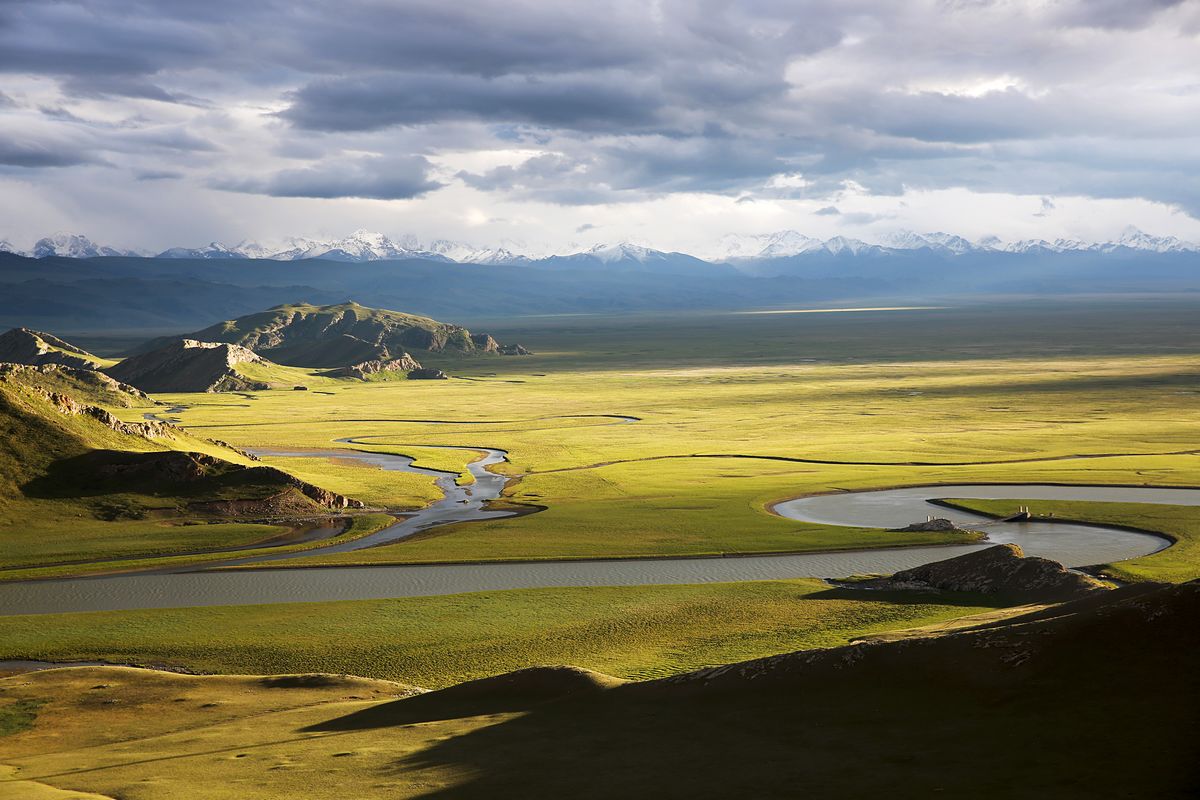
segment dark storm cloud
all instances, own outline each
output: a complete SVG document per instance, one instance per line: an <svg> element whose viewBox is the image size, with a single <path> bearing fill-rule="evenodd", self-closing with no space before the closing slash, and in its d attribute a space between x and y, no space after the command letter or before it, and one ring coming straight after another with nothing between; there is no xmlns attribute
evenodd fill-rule
<svg viewBox="0 0 1200 800"><path fill-rule="evenodd" d="M64 167L90 163L95 160L87 154L69 147L59 147L43 142L18 141L6 140L0 136L0 165L25 168Z"/></svg>
<svg viewBox="0 0 1200 800"><path fill-rule="evenodd" d="M1084 27L1115 28L1127 29L1143 27L1159 12L1182 4L1187 0L1088 0L1088 2L1068 4L1059 11L1058 17L1063 23Z"/></svg>
<svg viewBox="0 0 1200 800"><path fill-rule="evenodd" d="M542 76L509 75L494 77L424 74L407 74L335 79L313 83L295 93L291 107L281 115L299 127L331 131L371 130L396 125L422 125L450 120L475 119L530 123L541 126L579 130L623 130L651 125L662 102L652 83L633 75L593 76L586 75Z"/></svg>
<svg viewBox="0 0 1200 800"><path fill-rule="evenodd" d="M59 167L126 154L132 174L174 169L174 163L141 163L155 154L189 153L188 175L210 184L232 170L212 154L301 159L309 165L235 183L243 190L282 196L404 198L437 189L422 154L519 148L537 151L522 163L462 170L458 178L477 189L561 203L594 203L680 192L721 192L744 198L767 187L772 175L802 173L805 183L770 190L769 196L827 197L851 180L878 194L951 186L1042 195L1061 192L1158 199L1197 208L1200 194L1178 165L1197 149L1194 121L1200 113L1194 77L1200 67L1194 36L1200 24L1200 0L911 0L679 0L546 3L542 0L410 0L154 2L150 0L10 0L0 3L0 71L15 83L0 96L0 112L22 134L1 144L9 165ZM32 101L41 122L71 129L41 144L17 81L60 93ZM97 133L95 105L105 105L108 119L160 114L158 119ZM1152 140L1161 159L1147 157L1144 143ZM345 153L383 153L378 161Z"/></svg>
<svg viewBox="0 0 1200 800"><path fill-rule="evenodd" d="M439 188L443 185L429 178L430 163L423 156L396 158L364 158L348 161L329 161L313 167L285 170L260 180L240 180L216 182L215 186L226 190L282 197L335 198L360 198L390 200L414 198Z"/></svg>

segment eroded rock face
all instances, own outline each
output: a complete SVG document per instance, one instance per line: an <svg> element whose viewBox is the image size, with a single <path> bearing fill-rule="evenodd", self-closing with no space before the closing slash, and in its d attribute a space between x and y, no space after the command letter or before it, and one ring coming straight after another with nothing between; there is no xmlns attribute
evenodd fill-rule
<svg viewBox="0 0 1200 800"><path fill-rule="evenodd" d="M204 392L249 391L269 388L267 384L250 380L239 374L235 368L238 364L266 362L262 357L242 346L219 342L204 342L191 339L181 339L156 350L128 358L105 370L108 375L148 392Z"/></svg>
<svg viewBox="0 0 1200 800"><path fill-rule="evenodd" d="M335 378L346 377L365 379L369 376L385 372L407 372L422 369L421 365L409 353L404 353L400 357L387 360L372 360L323 372L322 376Z"/></svg>
<svg viewBox="0 0 1200 800"><path fill-rule="evenodd" d="M493 337L485 333L480 334L472 334L470 338L477 352L494 353L499 352L501 348L499 344Z"/></svg>
<svg viewBox="0 0 1200 800"><path fill-rule="evenodd" d="M505 345L501 346L499 352L503 355L531 355L532 353L525 347L523 345L514 343L515 344Z"/></svg>
<svg viewBox="0 0 1200 800"><path fill-rule="evenodd" d="M21 327L12 329L0 336L0 361L36 366L56 364L83 369L95 370L102 366L101 361L90 353L50 334Z"/></svg>
<svg viewBox="0 0 1200 800"><path fill-rule="evenodd" d="M922 588L991 594L1022 602L1058 602L1077 598L1106 586L1089 576L1069 571L1059 562L1037 557L1025 557L1020 547L1014 544L1001 544L974 552L899 572L880 582L880 588Z"/></svg>
<svg viewBox="0 0 1200 800"><path fill-rule="evenodd" d="M121 420L106 409L97 406L81 403L69 395L46 390L31 385L28 389L43 397L59 412L66 415L91 417L116 432L150 439L175 438L175 434L179 429L169 423L153 420L138 422L126 422Z"/></svg>

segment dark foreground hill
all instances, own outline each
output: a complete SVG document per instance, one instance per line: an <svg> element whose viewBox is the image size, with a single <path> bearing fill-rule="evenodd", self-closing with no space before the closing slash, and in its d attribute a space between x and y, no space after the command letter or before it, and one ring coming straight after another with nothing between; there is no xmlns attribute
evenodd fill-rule
<svg viewBox="0 0 1200 800"><path fill-rule="evenodd" d="M305 512L362 505L342 496L305 483L277 469L256 464L244 454L221 443L196 437L172 425L154 420L130 422L116 416L111 409L152 406L152 402L137 390L94 372L58 366L33 367L4 364L0 378L0 528L12 527L18 534L21 515L64 515L67 520L84 516L106 519L143 517L146 513L227 516Z"/></svg>
<svg viewBox="0 0 1200 800"><path fill-rule="evenodd" d="M282 364L321 368L343 367L370 361L409 359L408 350L462 353L499 353L500 345L488 334L473 334L464 327L440 322L430 318L385 309L369 308L352 302L333 305L289 304L219 323L187 335L187 338L208 342L223 342L245 348ZM153 340L138 348L138 352L156 349L170 342L170 338Z"/></svg>
<svg viewBox="0 0 1200 800"><path fill-rule="evenodd" d="M435 798L561 797L780 798L826 797L951 798L1186 798L1200 786L1200 581L1181 585L1150 584L1089 593L1084 598L998 623L946 635L801 652L702 670L663 680L629 684L565 668L532 669L374 707L313 726L324 733L371 729L382 744L408 724L517 711L526 713L435 743L412 757L397 751L393 769L451 769L471 776L465 783L421 796Z"/></svg>

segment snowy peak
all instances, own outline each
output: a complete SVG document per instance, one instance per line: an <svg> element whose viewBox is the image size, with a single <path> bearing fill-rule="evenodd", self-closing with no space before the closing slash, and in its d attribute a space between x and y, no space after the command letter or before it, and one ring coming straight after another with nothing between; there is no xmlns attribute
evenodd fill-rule
<svg viewBox="0 0 1200 800"><path fill-rule="evenodd" d="M250 257L236 249L217 242L213 242L208 245L198 248L190 248L174 247L160 253L155 257L162 258L171 258L180 259L184 258L199 259L237 259Z"/></svg>
<svg viewBox="0 0 1200 800"><path fill-rule="evenodd" d="M603 263L612 263L628 261L643 263L663 260L669 254L643 246L625 242L613 245L598 244L581 254L590 256Z"/></svg>
<svg viewBox="0 0 1200 800"><path fill-rule="evenodd" d="M54 256L72 258L88 258L104 256L139 256L144 254L130 250L121 250L106 246L98 245L84 235L70 234L60 232L48 237L42 238L35 243L31 252L34 258L44 258Z"/></svg>
<svg viewBox="0 0 1200 800"><path fill-rule="evenodd" d="M431 252L457 263L486 264L492 265L526 263L532 260L527 256L516 253L504 247L488 248L481 248L455 241L440 239L430 243L427 249Z"/></svg>
<svg viewBox="0 0 1200 800"><path fill-rule="evenodd" d="M1160 237L1147 234L1133 226L1128 226L1122 233L1121 237L1113 244L1131 249L1161 253L1180 252L1200 252L1200 245L1183 241L1173 236Z"/></svg>
<svg viewBox="0 0 1200 800"><path fill-rule="evenodd" d="M820 240L792 230L785 230L774 233L755 235L728 235L721 240L721 258L776 258L793 256L822 249L824 243Z"/></svg>
<svg viewBox="0 0 1200 800"><path fill-rule="evenodd" d="M1052 241L1033 239L1005 242L994 236L985 237L973 243L961 236L942 232L924 233L901 230L882 235L877 245L842 236L821 240L788 230L775 233L749 236L727 236L721 241L720 256L727 259L758 260L822 253L836 255L877 255L897 251L929 250L947 257L981 252L1034 253L1094 252L1109 253L1124 249L1142 252L1165 253L1183 253L1200 252L1200 246L1171 236L1164 237L1152 236L1130 226L1117 241L1091 243L1072 238L1059 238Z"/></svg>

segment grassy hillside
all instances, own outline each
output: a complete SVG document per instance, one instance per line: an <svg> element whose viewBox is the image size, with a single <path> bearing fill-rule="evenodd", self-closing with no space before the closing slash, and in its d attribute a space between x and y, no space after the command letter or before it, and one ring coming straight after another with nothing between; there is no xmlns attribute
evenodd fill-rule
<svg viewBox="0 0 1200 800"><path fill-rule="evenodd" d="M21 578L19 569L59 563L176 553L249 544L286 532L281 526L237 522L239 515L256 517L327 513L326 508L306 495L304 485L280 471L256 464L234 449L157 422L122 422L108 408L130 415L141 410L128 405L146 400L110 381L90 382L76 370L53 369L0 370L0 579ZM109 408L79 402L65 390L76 390L92 402L108 400Z"/></svg>
<svg viewBox="0 0 1200 800"><path fill-rule="evenodd" d="M810 792L845 796L1014 798L1192 798L1198 785L1195 708L1200 701L1200 637L1196 625L1200 586L1130 588L946 634L774 656L647 682L628 683L599 673L563 667L525 670L421 695L408 686L328 675L261 677L183 676L113 668L54 670L0 681L0 693L18 730L0 743L10 773L0 790L14 797L53 797L54 786L116 797L231 800L252 794L255 798L459 798L576 797L796 798Z"/></svg>

